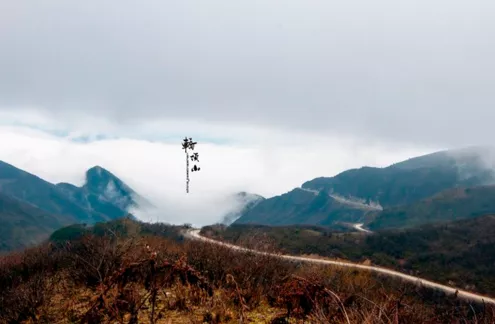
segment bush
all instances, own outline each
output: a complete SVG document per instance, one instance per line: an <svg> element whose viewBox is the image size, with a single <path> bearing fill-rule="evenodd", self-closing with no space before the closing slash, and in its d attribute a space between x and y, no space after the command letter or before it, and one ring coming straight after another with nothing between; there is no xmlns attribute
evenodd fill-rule
<svg viewBox="0 0 495 324"><path fill-rule="evenodd" d="M0 323L18 323L24 321L53 323L63 321L87 323L104 322L119 322L136 323L146 318L151 324L163 319L189 318L193 322L200 320L212 323L235 321L246 322L250 320L261 322L286 323L293 318L314 323L387 323L391 322L412 323L440 323L460 319L489 323L493 321L493 308L486 306L469 305L453 297L447 297L429 290L421 290L396 280L384 279L367 272L304 264L252 253L242 253L220 246L194 241L183 243L158 235L142 234L131 236L114 233L101 236L91 234L62 245L46 245L0 258ZM267 248L267 242L261 242L261 248Z"/></svg>

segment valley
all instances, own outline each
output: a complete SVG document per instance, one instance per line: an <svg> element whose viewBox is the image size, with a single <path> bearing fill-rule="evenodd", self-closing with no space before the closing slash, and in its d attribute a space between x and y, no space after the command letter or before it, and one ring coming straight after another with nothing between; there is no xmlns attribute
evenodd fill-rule
<svg viewBox="0 0 495 324"><path fill-rule="evenodd" d="M133 279L134 294L147 302L159 303L167 314L183 318L186 308L198 318L212 311L228 318L267 316L272 318L286 306L300 318L315 318L314 309L302 314L287 303L296 286L317 287L323 291L331 286L344 300L365 294L367 299L383 305L384 301L374 294L374 287L383 286L382 296L396 301L395 291L400 290L417 309L415 313L399 312L404 318L424 319L437 316L445 316L453 306L460 316L470 316L462 310L495 303L494 239L492 234L495 230L495 184L491 171L479 164L476 150L441 152L415 158L383 168L362 168L345 171L333 177L310 180L282 195L266 198L254 193L238 192L228 197L235 207L224 215L219 215L218 224L206 225L200 230L192 230L189 225L152 224L140 222L132 215L132 211L153 208L153 204L140 195L109 171L97 166L86 171L84 184L80 187L67 183L53 184L4 162L0 162L0 249L5 255L0 258L0 281L6 292L0 299L0 306L13 308L8 300L18 300L16 290L26 286L21 282L12 281L10 273L26 267L34 267L24 275L28 281L43 275L33 269L44 269L42 273L51 273L78 287L70 293L78 296L89 287L87 282L76 282L63 276L75 271L74 254L98 251L104 255L124 249L108 261L108 269L118 266L131 272L132 264L140 264L140 272L147 273L148 265L155 257L139 252L143 244L164 255L165 268L194 273L205 285L215 283L218 295L237 294L230 284L240 278L246 305L246 312L224 299L224 311L205 309L205 304L187 298L188 307L178 309L157 297L151 302L148 284L137 277ZM121 297L104 296L120 303L124 292L109 272L97 276L89 269L85 275L118 291ZM273 266L288 273L295 281L286 282L277 277L269 277L281 286L273 287L265 281L270 275L263 271ZM183 283L167 282L165 294L201 293ZM365 305L355 306L348 304L345 312L355 319L362 318ZM265 299L258 295L260 290L281 295L280 288L285 286L284 299ZM108 319L114 316L106 307L94 309L88 304L88 311ZM49 311L55 306L49 303L35 308L54 320L58 315ZM27 266L41 253L49 263ZM95 256L85 254L88 261L105 264ZM445 308L433 310L429 306L433 301ZM326 276L338 276L339 284L327 280ZM342 287L344 283L351 285L355 290ZM256 298L258 303L250 304L249 298ZM74 310L77 319L85 315ZM233 275L235 279L226 279L226 273ZM269 312L260 306L270 304ZM245 260L248 254L255 264ZM319 283L313 282L314 271ZM372 318L383 316L369 313ZM234 264L224 264L226 258ZM43 279L43 285L51 285ZM0 312L0 316L11 316Z"/></svg>
<svg viewBox="0 0 495 324"><path fill-rule="evenodd" d="M336 260L355 262L361 264L366 263L399 271L404 274L416 276L458 288L495 296L494 246L495 216L488 215L477 218L433 225L425 225L414 229L386 230L371 233L363 232L345 232L325 227L296 225L286 226L237 225L226 228L212 226L204 227L201 232L205 236L234 244L252 248L256 242L263 242L274 250L282 253L301 256L308 255L321 256Z"/></svg>
<svg viewBox="0 0 495 324"><path fill-rule="evenodd" d="M0 0L0 324L304 324L495 324L495 42L495 1L283 1L205 1L189 0L167 1L32 1Z"/></svg>

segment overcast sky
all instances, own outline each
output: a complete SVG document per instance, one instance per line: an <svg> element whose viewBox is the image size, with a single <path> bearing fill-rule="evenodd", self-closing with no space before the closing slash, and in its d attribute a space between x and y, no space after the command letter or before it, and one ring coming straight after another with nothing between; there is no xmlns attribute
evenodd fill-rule
<svg viewBox="0 0 495 324"><path fill-rule="evenodd" d="M95 164L104 166L155 199L166 201L169 207L162 219L175 222L178 213L198 222L207 222L217 216L212 199L232 190L248 190L269 196L285 192L313 177L334 174L348 168L364 165L384 166L408 157L440 149L482 144L493 144L495 112L495 2L490 0L340 1L254 1L123 1L67 1L63 0L25 1L0 0L0 159L30 170L51 181L81 181L84 169ZM202 171L192 176L192 196L183 195L184 161L179 140L186 135L198 141ZM184 210L193 203L201 209Z"/></svg>

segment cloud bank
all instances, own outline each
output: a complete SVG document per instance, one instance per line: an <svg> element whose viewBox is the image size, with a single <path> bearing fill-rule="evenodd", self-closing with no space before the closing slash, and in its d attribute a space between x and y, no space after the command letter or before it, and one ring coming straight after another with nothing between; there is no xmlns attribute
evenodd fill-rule
<svg viewBox="0 0 495 324"><path fill-rule="evenodd" d="M191 194L185 194L185 155L181 148L181 141L173 142L123 138L105 139L90 141L75 141L71 135L59 136L22 126L0 126L0 159L52 182L70 182L79 186L83 183L85 170L98 164L114 173L130 186L157 206L158 210L150 214L143 213L139 215L143 220L176 223L189 222L198 225L202 225L220 221L226 212L236 207L235 202L229 198L234 193L242 191L252 192L268 197L284 193L315 177L335 174L346 169L363 165L384 166L411 156L430 151L411 147L407 148L388 147L380 145L363 145L359 141L306 136L272 133L271 140L255 144L219 144L199 141L195 151L199 152L201 171L191 174Z"/></svg>

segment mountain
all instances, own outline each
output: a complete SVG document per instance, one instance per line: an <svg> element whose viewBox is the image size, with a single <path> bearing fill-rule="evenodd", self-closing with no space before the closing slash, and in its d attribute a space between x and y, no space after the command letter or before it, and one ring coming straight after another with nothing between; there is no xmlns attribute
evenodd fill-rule
<svg viewBox="0 0 495 324"><path fill-rule="evenodd" d="M482 186L467 188L460 188L450 189L415 203L408 205L398 206L386 209L367 225L372 231L393 228L404 228L413 227L425 224L445 222L457 220L477 217L490 214L495 214L495 186Z"/></svg>
<svg viewBox="0 0 495 324"><path fill-rule="evenodd" d="M240 224L251 223L273 225L306 224L319 225L327 225L337 222L368 222L382 214L387 214L394 207L411 205L445 191L454 188L472 187L495 184L494 165L490 162L495 160L495 149L475 147L464 149L438 152L414 158L383 168L365 167L345 171L333 177L320 177L304 183L301 187L282 195L265 200L253 208L243 213L235 223ZM471 212L475 213L480 209L477 207ZM439 220L450 216L439 216ZM418 220L417 224L424 222Z"/></svg>
<svg viewBox="0 0 495 324"><path fill-rule="evenodd" d="M221 222L222 224L229 225L236 221L240 217L256 206L261 202L265 200L265 198L259 195L245 192L240 192L235 194L233 198L236 203L236 207L231 211L224 216Z"/></svg>
<svg viewBox="0 0 495 324"><path fill-rule="evenodd" d="M99 166L95 166L87 171L85 184L81 187L66 183L60 183L56 186L72 201L88 210L105 215L110 219L118 218L128 214L132 208L148 208L153 205L138 194L116 176L107 170Z"/></svg>
<svg viewBox="0 0 495 324"><path fill-rule="evenodd" d="M9 164L0 161L0 193L7 195L35 206L47 212L65 216L76 219L81 222L85 222L92 223L98 221L103 221L109 219L106 215L87 209L71 199L61 190L56 186L34 175L19 169Z"/></svg>
<svg viewBox="0 0 495 324"><path fill-rule="evenodd" d="M95 166L87 171L86 176L86 182L82 189L89 193L93 194L99 197L99 199L104 200L124 210L127 210L132 207L152 207L151 203L139 195L132 189L112 173L105 169L99 166Z"/></svg>
<svg viewBox="0 0 495 324"><path fill-rule="evenodd" d="M139 207L150 207L150 203L136 193L116 176L101 167L94 167L87 171L85 184L81 187L66 183L62 183L55 185L27 172L0 161L0 190L2 209L0 216L0 224L6 224L2 230L2 238L0 250L25 246L38 242L60 227L77 223L83 223L92 224L120 218L128 215L132 208Z"/></svg>

